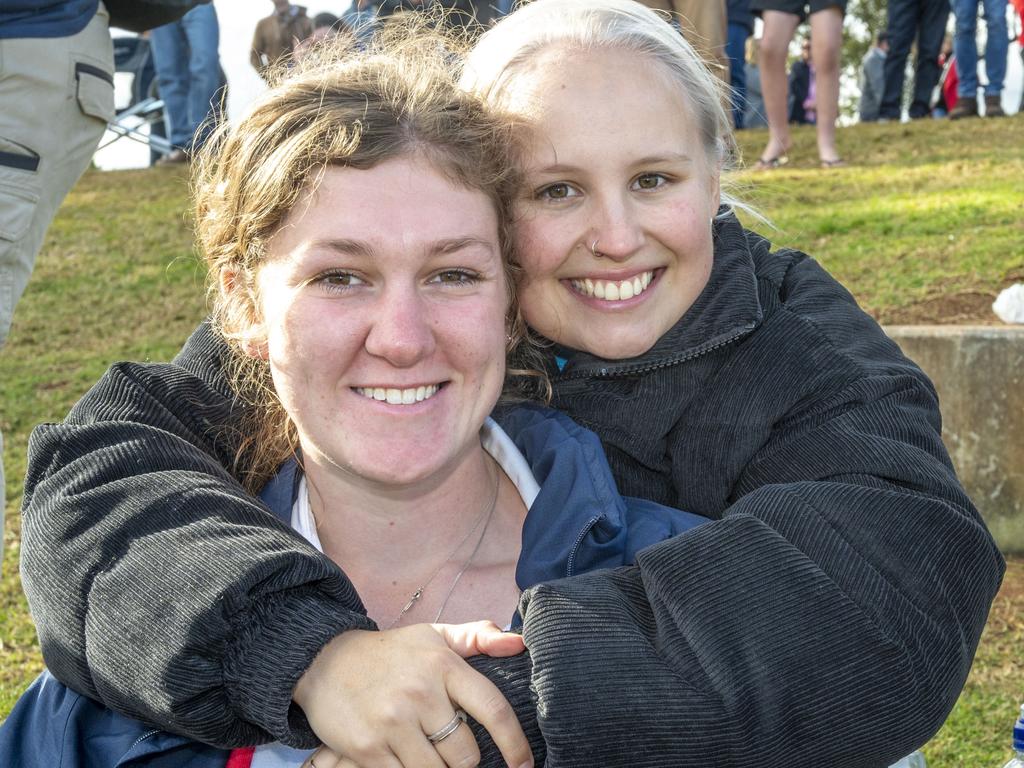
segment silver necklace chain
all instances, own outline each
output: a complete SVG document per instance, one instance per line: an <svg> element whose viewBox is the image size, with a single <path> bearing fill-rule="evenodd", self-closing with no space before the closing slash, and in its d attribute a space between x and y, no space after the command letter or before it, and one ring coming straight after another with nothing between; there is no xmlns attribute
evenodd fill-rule
<svg viewBox="0 0 1024 768"><path fill-rule="evenodd" d="M494 491L488 505L484 508L472 527L450 554L429 577L426 581L415 590L398 615L385 629L391 629L407 614L422 597L424 592L443 569L462 548L486 518L483 530L473 550L453 580L434 619L434 623L438 622L452 595L461 578L471 565L480 548L485 537L496 506L500 485L500 470L496 468L495 475Z"/></svg>

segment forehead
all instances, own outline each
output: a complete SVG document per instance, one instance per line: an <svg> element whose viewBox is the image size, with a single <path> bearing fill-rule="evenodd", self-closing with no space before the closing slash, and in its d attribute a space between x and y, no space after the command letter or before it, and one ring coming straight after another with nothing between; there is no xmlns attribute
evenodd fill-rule
<svg viewBox="0 0 1024 768"><path fill-rule="evenodd" d="M314 186L301 197L271 241L271 250L289 250L301 242L313 239L346 239L363 241L373 248L406 248L452 238L469 237L496 242L498 235L498 214L491 198L483 192L458 183L435 163L421 156L408 156L387 160L367 169L333 166L327 168Z"/></svg>
<svg viewBox="0 0 1024 768"><path fill-rule="evenodd" d="M643 54L612 47L578 50L553 45L541 52L527 69L512 78L505 96L505 108L522 118L527 129L526 141L538 147L549 143L611 145L638 145L668 142L694 144L699 136L692 108L681 86L663 63Z"/></svg>

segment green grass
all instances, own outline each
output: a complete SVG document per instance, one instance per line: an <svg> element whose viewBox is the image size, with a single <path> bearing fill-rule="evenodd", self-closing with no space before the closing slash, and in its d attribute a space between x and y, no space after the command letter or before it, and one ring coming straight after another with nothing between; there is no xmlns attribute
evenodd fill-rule
<svg viewBox="0 0 1024 768"><path fill-rule="evenodd" d="M790 164L774 172L738 174L734 179L777 228L758 227L777 243L810 252L842 280L863 305L883 322L944 321L995 322L989 308L996 292L1024 275L1024 116L998 121L925 122L910 125L859 126L839 131L840 148L851 166L826 172L817 167L813 130L796 130ZM66 201L49 232L29 289L19 306L9 344L0 354L7 509L0 600L0 718L42 666L17 572L20 525L19 509L28 433L38 422L59 420L111 362L124 359L169 360L204 313L203 280L190 244L186 181L178 170L159 170L86 174ZM1000 765L1007 759L1010 728L1024 689L1024 559L1012 560L966 688L946 725L925 749L930 767ZM744 157L756 159L767 137L763 131L741 134Z"/></svg>

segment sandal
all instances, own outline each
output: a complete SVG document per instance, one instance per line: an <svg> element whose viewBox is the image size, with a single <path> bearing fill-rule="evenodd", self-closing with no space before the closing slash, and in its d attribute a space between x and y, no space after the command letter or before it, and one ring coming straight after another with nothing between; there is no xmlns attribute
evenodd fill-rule
<svg viewBox="0 0 1024 768"><path fill-rule="evenodd" d="M789 160L787 155L782 154L777 156L769 158L761 157L753 167L753 170L761 171L778 169L780 167L788 163Z"/></svg>
<svg viewBox="0 0 1024 768"><path fill-rule="evenodd" d="M830 160L821 160L821 168L825 169L829 169L845 167L848 164L841 158L837 158Z"/></svg>

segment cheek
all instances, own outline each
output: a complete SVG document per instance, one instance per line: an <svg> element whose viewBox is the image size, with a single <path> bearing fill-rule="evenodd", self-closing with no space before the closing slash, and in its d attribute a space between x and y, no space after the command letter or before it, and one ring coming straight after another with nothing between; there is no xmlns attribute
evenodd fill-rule
<svg viewBox="0 0 1024 768"><path fill-rule="evenodd" d="M566 228L539 216L535 215L518 220L513 228L513 238L516 250L516 257L523 271L523 282L527 283L548 276L562 264L567 256L563 242Z"/></svg>

